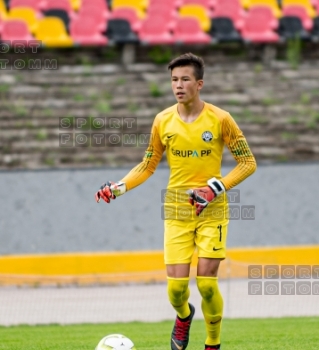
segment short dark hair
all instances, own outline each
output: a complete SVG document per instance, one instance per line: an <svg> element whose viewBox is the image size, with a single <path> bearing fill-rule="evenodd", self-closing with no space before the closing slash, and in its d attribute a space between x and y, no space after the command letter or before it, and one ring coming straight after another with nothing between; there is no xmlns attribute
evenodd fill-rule
<svg viewBox="0 0 319 350"><path fill-rule="evenodd" d="M204 73L204 62L202 58L193 54L194 53L186 53L177 57L170 62L168 66L168 69L172 70L177 67L192 66L194 69L194 73L196 80L200 80L203 79Z"/></svg>

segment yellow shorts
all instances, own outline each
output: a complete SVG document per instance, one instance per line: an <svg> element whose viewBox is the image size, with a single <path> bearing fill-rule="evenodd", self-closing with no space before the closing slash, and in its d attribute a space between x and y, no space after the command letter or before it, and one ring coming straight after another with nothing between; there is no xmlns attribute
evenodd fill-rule
<svg viewBox="0 0 319 350"><path fill-rule="evenodd" d="M164 225L164 256L165 264L172 264L191 263L192 257L196 248L198 252L198 257L213 258L217 258L224 259L226 256L226 244L229 220L225 218L218 220L203 220L199 219L191 220L165 220Z"/></svg>

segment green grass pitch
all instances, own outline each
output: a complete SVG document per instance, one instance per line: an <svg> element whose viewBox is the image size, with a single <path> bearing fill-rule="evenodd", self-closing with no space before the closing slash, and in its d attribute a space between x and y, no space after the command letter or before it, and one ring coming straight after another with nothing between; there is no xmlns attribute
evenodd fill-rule
<svg viewBox="0 0 319 350"><path fill-rule="evenodd" d="M157 323L144 323L140 322L107 324L57 325L22 326L0 327L0 350L93 350L101 338L108 334L115 333L121 333L132 339L136 346L137 350L170 350L170 337L173 321L166 321ZM313 317L299 317L301 318L235 319L227 319L223 320L222 337L222 350L298 350L302 349L309 350L318 350L319 338L319 318ZM200 320L193 320L188 350L203 350L203 344L205 339L204 322Z"/></svg>

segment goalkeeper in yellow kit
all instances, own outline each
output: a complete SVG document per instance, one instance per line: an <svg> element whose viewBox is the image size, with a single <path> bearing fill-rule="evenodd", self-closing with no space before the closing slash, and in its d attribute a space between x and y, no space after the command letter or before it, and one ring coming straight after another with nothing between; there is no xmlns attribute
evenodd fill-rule
<svg viewBox="0 0 319 350"><path fill-rule="evenodd" d="M189 284L190 263L195 249L198 253L197 278L197 286L202 297L202 310L205 320L207 336L205 342L205 349L213 350L220 349L220 335L223 312L223 301L218 285L218 271L220 263L226 256L226 244L228 221L228 205L226 192L241 182L256 170L256 163L244 136L236 123L229 113L211 104L204 102L200 97L200 92L203 87L204 63L201 58L191 53L186 53L172 60L168 66L171 72L171 85L178 103L161 112L155 117L152 128L150 141L142 162L135 167L119 182L106 182L95 195L97 202L102 198L107 203L144 182L153 174L165 150L170 171L165 207L164 236L164 254L167 273L167 288L169 300L177 314L171 337L171 350L183 350L187 348L191 323L195 312L194 306L188 302L190 293ZM224 145L226 145L238 164L225 176L221 176L221 164Z"/></svg>

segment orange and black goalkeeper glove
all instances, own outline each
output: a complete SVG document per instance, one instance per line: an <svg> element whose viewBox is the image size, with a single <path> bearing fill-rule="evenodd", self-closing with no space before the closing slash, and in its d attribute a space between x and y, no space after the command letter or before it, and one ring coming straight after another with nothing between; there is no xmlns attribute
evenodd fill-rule
<svg viewBox="0 0 319 350"><path fill-rule="evenodd" d="M194 206L195 204L196 210L196 214L198 217L205 208L206 208L209 203L213 201L216 197L224 192L225 192L225 188L221 181L216 179L217 178L213 178L207 181L208 186L192 189L188 190L187 192L189 195L189 203Z"/></svg>
<svg viewBox="0 0 319 350"><path fill-rule="evenodd" d="M103 184L98 192L96 192L95 197L96 202L99 203L101 198L105 201L105 202L110 203L111 199L116 199L116 197L121 195L125 193L126 191L126 187L125 183L121 182L113 183L115 182L108 181L107 183Z"/></svg>

